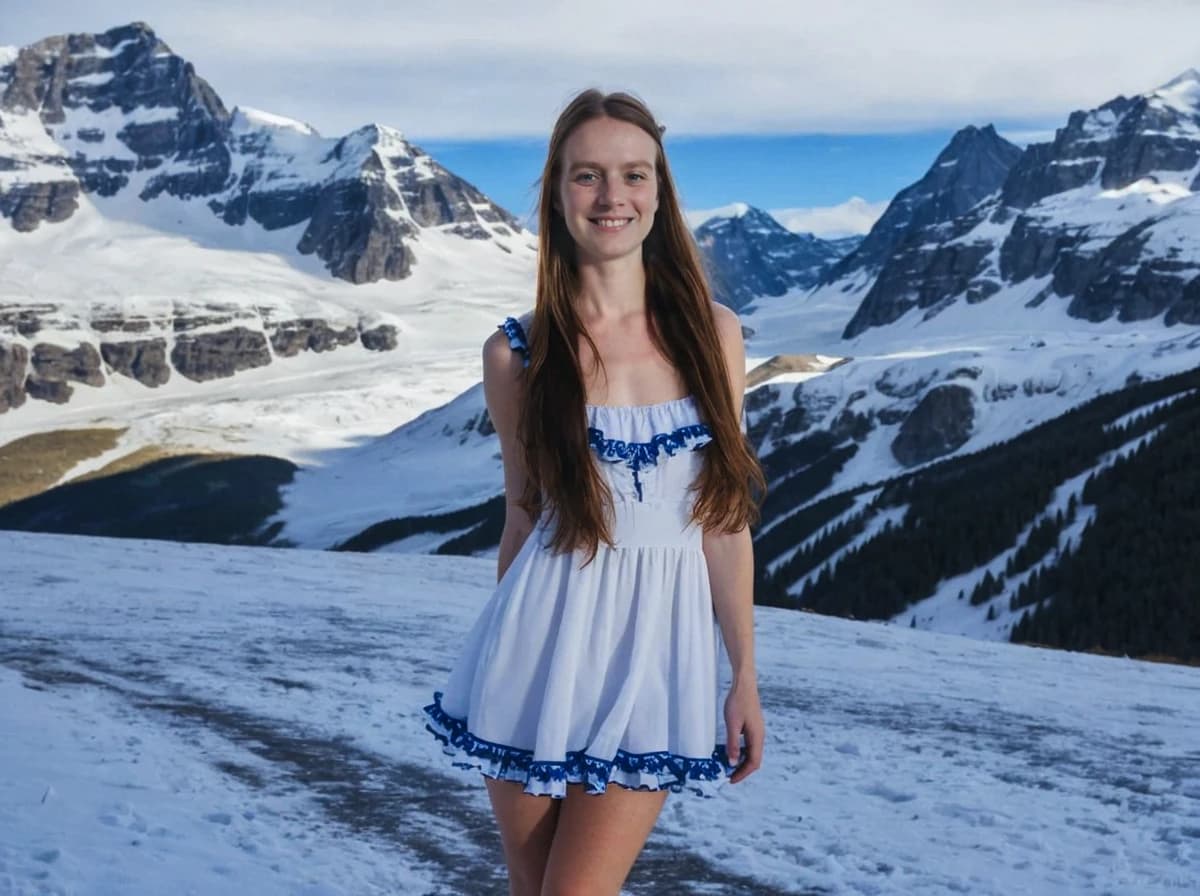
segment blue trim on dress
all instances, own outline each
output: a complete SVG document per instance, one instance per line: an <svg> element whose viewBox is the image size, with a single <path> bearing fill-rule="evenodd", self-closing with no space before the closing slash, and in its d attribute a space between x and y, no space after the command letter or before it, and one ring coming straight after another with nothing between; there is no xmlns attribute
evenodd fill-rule
<svg viewBox="0 0 1200 896"><path fill-rule="evenodd" d="M712 440L712 433L706 424L696 423L680 427L671 432L655 434L649 442L626 442L622 440L606 438L602 430L595 427L588 427L589 445L596 450L600 458L607 462L624 462L632 472L638 500L643 500L643 489L639 474L646 467L655 465L662 450L669 456L686 447L699 448ZM498 327L507 335L511 349L522 353L524 366L528 368L530 361L530 352L525 332L518 318L508 316Z"/></svg>
<svg viewBox="0 0 1200 896"><path fill-rule="evenodd" d="M530 353L525 332L519 320L510 316L497 326L504 331L509 340L510 347L522 354L524 367L528 367L530 362Z"/></svg>
<svg viewBox="0 0 1200 896"><path fill-rule="evenodd" d="M630 789L651 790L667 788L676 793L683 792L686 780L717 781L729 776L735 766L729 763L725 744L717 744L709 758L693 758L665 751L634 753L619 749L612 760L587 755L584 750L566 751L565 761L533 761L533 751L493 742L477 737L467 729L466 721L450 715L441 706L442 691L434 691L434 702L422 707L428 719L426 728L453 753L461 750L479 762L454 762L456 766L467 769L478 768L490 777L527 783L533 780L545 782L585 783L589 793L603 793L610 781ZM630 773L645 773L658 776L658 787L628 785L612 778L614 769ZM698 795L707 796L700 789L693 788Z"/></svg>
<svg viewBox="0 0 1200 896"><path fill-rule="evenodd" d="M708 444L712 439L712 432L705 423L695 423L682 426L668 433L657 433L647 442L628 442L618 439L605 437L603 430L596 427L588 427L589 445L596 451L601 460L612 463L624 462L632 471L638 500L643 500L642 484L638 474L643 468L657 465L660 451L672 456L681 450L689 447L694 450Z"/></svg>

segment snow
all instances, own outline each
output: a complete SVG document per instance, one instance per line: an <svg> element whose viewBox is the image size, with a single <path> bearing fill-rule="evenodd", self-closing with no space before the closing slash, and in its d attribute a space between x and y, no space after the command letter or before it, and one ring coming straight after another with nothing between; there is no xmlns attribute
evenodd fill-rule
<svg viewBox="0 0 1200 896"><path fill-rule="evenodd" d="M398 346L394 351L371 352L357 343L321 353L305 351L229 378L196 383L174 372L166 384L153 389L114 372L102 388L77 383L67 406L32 400L3 414L5 441L35 432L84 426L129 426L114 452L121 456L147 444L216 451L259 452L296 461L319 463L323 453L384 434L468 389L481 379L479 347L506 314L524 312L532 302L535 275L533 237L525 231L490 241L465 239L429 228L421 233L418 259L408 279L356 285L332 278L316 256L302 256L294 249L306 225L268 232L251 220L232 228L214 215L204 200L182 201L165 195L147 203L136 197L153 172L138 172L127 188L113 197L80 196L80 209L67 221L22 234L0 225L0 306L10 308L51 305L65 326L48 325L31 337L5 337L27 346L46 341L73 347L82 339L164 338L168 355L175 345L174 316L224 308L252 329L262 330L262 314L277 319L320 317L336 327L386 323L397 327ZM151 327L143 333L101 333L89 322L108 315L146 317ZM323 142L323 138L276 130L290 140ZM189 332L224 328L220 323ZM68 472L64 482L87 469Z"/></svg>
<svg viewBox="0 0 1200 896"><path fill-rule="evenodd" d="M712 218L736 218L744 216L750 211L751 207L747 202L734 202L724 206L703 210L695 210L687 212L686 216L689 226L694 229Z"/></svg>
<svg viewBox="0 0 1200 896"><path fill-rule="evenodd" d="M107 83L113 79L115 73L111 72L100 72L76 76L69 79L71 85L99 86Z"/></svg>
<svg viewBox="0 0 1200 896"><path fill-rule="evenodd" d="M116 448L67 472L64 482L147 445L190 451L262 453L319 468L333 461L329 453L381 436L478 383L480 346L504 315L526 311L534 293L536 243L532 235L479 220L492 238L472 241L434 228L421 228L413 241L416 260L407 279L356 285L332 278L323 262L296 249L308 222L269 232L252 220L232 227L213 214L206 198L180 200L164 194L147 203L138 197L151 179L185 163L172 163L132 173L129 184L114 196L80 195L78 210L66 221L18 234L0 221L0 307L36 309L43 326L36 334L5 336L23 346L161 338L169 356L178 339L174 324L177 316L217 316L228 320L190 328L192 335L240 325L263 333L265 322L312 316L336 328L394 326L398 336L393 351L369 352L358 342L323 353L304 351L228 378L196 383L173 371L167 384L152 388L111 371L103 388L77 384L66 406L33 400L4 414L5 441L45 430L98 426L126 428ZM431 158L409 146L397 129L371 124L342 139L326 139L302 122L243 106L233 116L233 183L255 165L259 190L286 190L360 175L367 155L376 155L405 215L396 168L413 164L428 177L442 171ZM49 134L35 114L5 114L0 153L26 161L27 167L0 174L0 183L74 179L62 162L66 145L95 158L136 159L119 135L127 126L169 119L176 110L137 108L123 114L115 105L99 112L73 107ZM93 321L105 317L145 318L148 330L126 334L93 329ZM77 140L83 129L102 135L98 143Z"/></svg>
<svg viewBox="0 0 1200 896"><path fill-rule="evenodd" d="M19 109L6 110L3 116L3 125L0 129L0 157L13 160L18 166L11 170L0 170L0 189L7 189L15 184L39 183L49 181L73 180L74 176L65 163L66 152L51 139L42 125L37 112ZM6 220L0 220L0 231L11 228Z"/></svg>
<svg viewBox="0 0 1200 896"><path fill-rule="evenodd" d="M503 861L485 790L477 773L455 769L423 726L421 713L495 581L494 561L467 558L281 550L0 532L4 583L0 614L0 891L28 892L227 893L230 885L258 894L468 893L502 891ZM709 881L656 882L674 892L877 894L1186 894L1200 888L1200 689L1195 668L1004 644L756 606L756 654L768 736L763 767L743 783L723 786L713 800L671 793L646 851L673 851L668 867L683 876L699 862ZM723 874L748 876L754 884L714 885Z"/></svg>
<svg viewBox="0 0 1200 896"><path fill-rule="evenodd" d="M137 38L128 38L119 42L109 49L98 44L85 51L75 51L72 55L82 57L91 55L100 58L111 58L119 54L128 46L138 44Z"/></svg>
<svg viewBox="0 0 1200 896"><path fill-rule="evenodd" d="M1200 108L1200 72L1193 68L1189 68L1165 84L1147 94L1155 105L1168 108L1193 117Z"/></svg>
<svg viewBox="0 0 1200 896"><path fill-rule="evenodd" d="M240 105L234 108L230 128L235 130L272 129L295 132L302 135L319 137L317 130L307 123L244 105Z"/></svg>

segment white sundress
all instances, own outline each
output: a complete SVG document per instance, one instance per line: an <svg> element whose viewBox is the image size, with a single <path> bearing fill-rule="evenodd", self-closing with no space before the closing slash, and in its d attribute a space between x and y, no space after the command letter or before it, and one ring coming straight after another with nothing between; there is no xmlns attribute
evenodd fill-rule
<svg viewBox="0 0 1200 896"><path fill-rule="evenodd" d="M691 396L645 406L587 406L589 441L614 498L613 548L601 543L592 564L581 568L584 552L550 553L548 515L544 512L474 622L444 686L423 709L427 728L459 768L480 770L486 777L522 782L526 793L563 798L568 783L584 783L588 793L603 793L610 781L632 789L685 791L709 798L726 782L733 769L726 754L722 696L732 677L713 606L700 526L688 521L694 494L688 492L711 436ZM500 326L529 365L527 340L520 321L509 316Z"/></svg>

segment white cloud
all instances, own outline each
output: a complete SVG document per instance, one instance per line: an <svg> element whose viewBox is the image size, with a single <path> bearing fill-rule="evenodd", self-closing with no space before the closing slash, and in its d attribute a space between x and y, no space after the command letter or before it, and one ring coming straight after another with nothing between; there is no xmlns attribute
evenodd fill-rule
<svg viewBox="0 0 1200 896"><path fill-rule="evenodd" d="M769 213L786 228L797 233L811 233L824 238L833 238L867 233L889 205L889 201L871 202L856 196L836 206L823 207L772 209Z"/></svg>
<svg viewBox="0 0 1200 896"><path fill-rule="evenodd" d="M472 0L432 4L360 0L351 10L309 0L250 0L237 4L43 0L5 23L5 43L25 43L48 34L102 30L140 17L209 80L229 105L245 103L313 122L323 133L340 133L375 119L395 126L416 138L545 135L565 102L581 87L631 88L644 98L672 134L889 131L961 126L964 122L1064 120L1069 111L1150 89L1200 60L1194 37L1200 27L1200 4L1189 0L1057 0L1022 0L985 4L946 0L909 0L899 15L894 3L848 0L834 5L803 0L743 0L735 5L697 0L611 0L601 6L518 0L501 4Z"/></svg>

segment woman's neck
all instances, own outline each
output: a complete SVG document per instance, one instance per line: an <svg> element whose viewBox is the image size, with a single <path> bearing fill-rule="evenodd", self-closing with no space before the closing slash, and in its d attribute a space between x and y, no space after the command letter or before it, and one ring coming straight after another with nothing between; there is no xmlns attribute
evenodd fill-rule
<svg viewBox="0 0 1200 896"><path fill-rule="evenodd" d="M596 264L581 264L578 269L580 288L575 303L576 310L583 322L618 319L635 314L644 314L646 306L646 282L644 266L639 257L632 256Z"/></svg>

